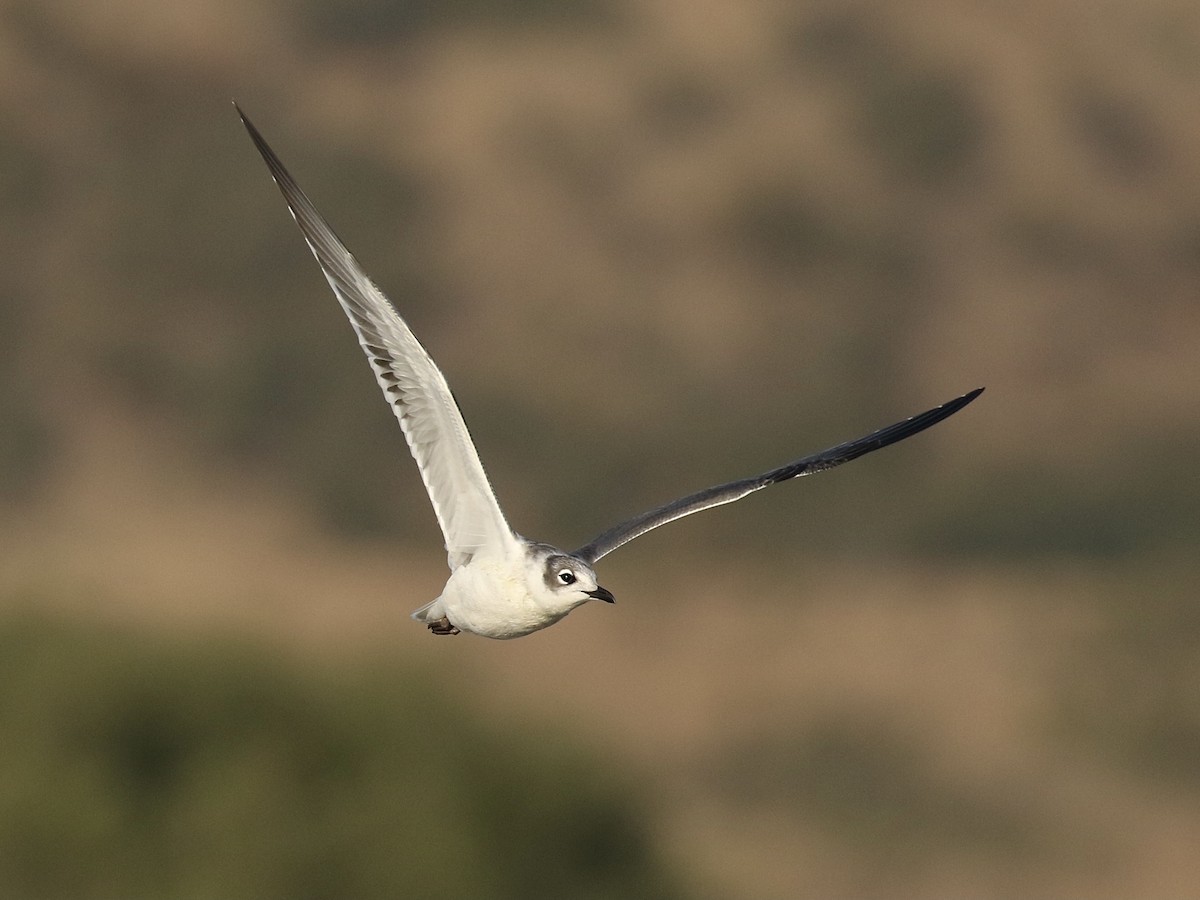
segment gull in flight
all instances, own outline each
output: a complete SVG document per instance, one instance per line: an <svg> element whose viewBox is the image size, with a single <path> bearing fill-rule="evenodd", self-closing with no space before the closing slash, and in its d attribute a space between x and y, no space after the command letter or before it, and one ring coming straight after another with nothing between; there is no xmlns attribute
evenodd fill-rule
<svg viewBox="0 0 1200 900"><path fill-rule="evenodd" d="M916 434L959 411L982 393L982 387L930 410L861 437L758 475L697 491L618 524L571 552L517 535L506 522L445 377L382 292L371 281L244 113L234 105L282 194L309 247L355 331L377 381L400 424L425 485L445 539L451 574L440 596L411 614L437 635L466 632L497 639L517 638L554 624L583 603L594 600L614 603L613 595L597 582L595 562L629 541L676 519L739 499L768 486L800 476L824 471Z"/></svg>

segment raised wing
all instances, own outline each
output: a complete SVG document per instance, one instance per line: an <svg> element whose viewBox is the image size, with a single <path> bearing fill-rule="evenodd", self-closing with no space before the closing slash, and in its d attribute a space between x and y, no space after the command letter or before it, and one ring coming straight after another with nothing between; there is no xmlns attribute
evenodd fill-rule
<svg viewBox="0 0 1200 900"><path fill-rule="evenodd" d="M632 518L609 529L587 544L575 551L575 555L593 564L607 554L646 532L685 516L716 506L733 502L767 486L793 478L827 470L916 434L950 416L974 400L985 389L979 388L945 404L852 441L841 444L759 475L702 490Z"/></svg>
<svg viewBox="0 0 1200 900"><path fill-rule="evenodd" d="M444 376L405 323L325 221L248 118L235 104L241 119L269 169L305 239L351 323L378 382L399 421L424 482L442 530L451 570L467 562L475 553L513 550L517 540L504 518Z"/></svg>

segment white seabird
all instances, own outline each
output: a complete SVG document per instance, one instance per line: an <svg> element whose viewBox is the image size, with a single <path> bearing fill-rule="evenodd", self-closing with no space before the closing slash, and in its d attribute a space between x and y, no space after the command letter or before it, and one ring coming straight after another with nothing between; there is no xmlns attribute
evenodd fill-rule
<svg viewBox="0 0 1200 900"><path fill-rule="evenodd" d="M451 574L440 596L411 614L436 634L455 634L464 631L499 640L519 637L549 626L591 599L613 603L613 594L598 584L593 565L605 555L646 532L687 515L736 500L777 482L823 471L916 434L962 409L982 392L982 387L916 416L756 476L715 486L673 501L614 526L572 553L519 536L507 523L486 476L462 416L443 375L400 316L325 221L245 114L236 108L246 128L267 165L309 247L351 323L378 382L399 421L425 485L443 533Z"/></svg>

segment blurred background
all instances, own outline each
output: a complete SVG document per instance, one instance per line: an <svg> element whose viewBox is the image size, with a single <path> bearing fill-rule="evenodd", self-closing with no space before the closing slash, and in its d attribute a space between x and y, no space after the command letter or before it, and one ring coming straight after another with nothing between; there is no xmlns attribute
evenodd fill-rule
<svg viewBox="0 0 1200 900"><path fill-rule="evenodd" d="M1188 2L709 2L705 0L3 0L0 28L0 894L44 898L640 897L707 898L1187 897L1200 881L1200 475L1200 9ZM619 598L516 643L433 638L406 616L438 593L446 575L440 533L402 438L337 307L229 103L236 97L447 372L510 521L520 532L572 548L623 517L700 487L761 471L987 385L981 400L929 433L827 475L792 483L653 533L602 561L602 581Z"/></svg>

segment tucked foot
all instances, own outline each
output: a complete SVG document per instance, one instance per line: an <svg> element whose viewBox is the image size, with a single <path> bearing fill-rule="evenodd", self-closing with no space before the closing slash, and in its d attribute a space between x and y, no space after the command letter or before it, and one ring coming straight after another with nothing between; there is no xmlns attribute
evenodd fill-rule
<svg viewBox="0 0 1200 900"><path fill-rule="evenodd" d="M436 621L427 623L427 626L433 634L442 635L455 635L460 633L460 629L451 624L448 618L444 616Z"/></svg>

